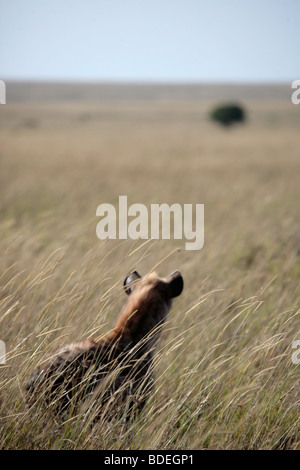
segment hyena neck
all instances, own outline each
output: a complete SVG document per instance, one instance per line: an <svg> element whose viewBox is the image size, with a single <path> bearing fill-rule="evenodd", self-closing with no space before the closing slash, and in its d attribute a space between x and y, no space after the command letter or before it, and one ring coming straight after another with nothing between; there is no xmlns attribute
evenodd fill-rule
<svg viewBox="0 0 300 470"><path fill-rule="evenodd" d="M161 299L161 297L152 295L150 303L148 297L152 294L134 298L129 300L112 333L111 338L115 337L122 341L122 343L134 346L139 343L143 351L147 350L148 351L153 349L156 345L163 325L171 306L171 302L167 302Z"/></svg>

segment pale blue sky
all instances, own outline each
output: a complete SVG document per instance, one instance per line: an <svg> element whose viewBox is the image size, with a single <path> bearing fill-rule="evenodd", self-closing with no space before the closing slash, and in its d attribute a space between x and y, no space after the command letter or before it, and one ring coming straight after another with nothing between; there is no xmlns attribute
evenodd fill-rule
<svg viewBox="0 0 300 470"><path fill-rule="evenodd" d="M0 0L0 79L70 80L133 81L289 81L300 78L300 0Z"/></svg>

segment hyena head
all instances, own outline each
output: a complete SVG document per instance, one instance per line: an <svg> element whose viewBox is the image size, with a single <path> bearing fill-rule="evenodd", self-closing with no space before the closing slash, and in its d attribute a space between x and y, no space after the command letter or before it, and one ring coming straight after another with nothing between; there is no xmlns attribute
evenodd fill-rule
<svg viewBox="0 0 300 470"><path fill-rule="evenodd" d="M137 271L135 271L126 276L123 284L126 294L130 295L134 292L138 292L147 287L159 293L169 304L173 298L179 296L183 289L183 279L180 272L178 271L173 272L168 278L162 279L158 278L157 274L154 272L143 278L140 275Z"/></svg>
<svg viewBox="0 0 300 470"><path fill-rule="evenodd" d="M159 278L155 272L143 277L142 278L136 270L125 278L124 283L124 290L128 296L128 300L115 328L114 333L122 336L132 343L136 343L149 334L149 347L157 337L159 330L167 316L172 304L172 299L180 295L183 289L183 279L180 272L176 271L166 278Z"/></svg>

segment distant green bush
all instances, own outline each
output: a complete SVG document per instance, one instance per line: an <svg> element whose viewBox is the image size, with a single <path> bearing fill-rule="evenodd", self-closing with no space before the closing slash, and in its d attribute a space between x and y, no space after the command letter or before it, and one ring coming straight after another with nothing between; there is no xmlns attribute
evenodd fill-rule
<svg viewBox="0 0 300 470"><path fill-rule="evenodd" d="M246 118L246 114L244 109L240 105L234 104L228 104L215 107L210 113L210 117L212 120L217 122L224 126L229 126L235 123L241 122L240 123L244 122Z"/></svg>

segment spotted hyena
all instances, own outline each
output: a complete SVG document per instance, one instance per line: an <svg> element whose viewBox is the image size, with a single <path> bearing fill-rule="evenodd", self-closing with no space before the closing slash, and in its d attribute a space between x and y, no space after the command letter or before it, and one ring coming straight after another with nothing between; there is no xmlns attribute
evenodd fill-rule
<svg viewBox="0 0 300 470"><path fill-rule="evenodd" d="M99 341L88 339L82 342L71 344L60 350L41 367L37 368L33 373L27 386L28 398L29 403L37 402L40 398L48 403L52 409L59 413L73 411L89 397L97 408L97 416L105 415L113 410L117 409L128 418L142 409L153 386L153 354L164 322L170 309L173 298L179 296L183 289L183 279L180 272L176 271L166 278L159 278L156 273L152 273L142 278L135 270L124 279L124 289L129 298L118 320L112 331Z"/></svg>

